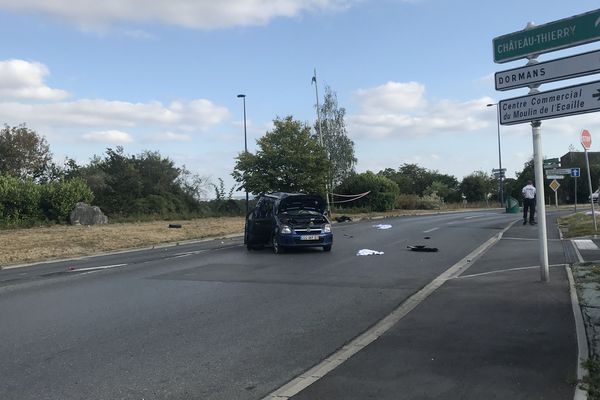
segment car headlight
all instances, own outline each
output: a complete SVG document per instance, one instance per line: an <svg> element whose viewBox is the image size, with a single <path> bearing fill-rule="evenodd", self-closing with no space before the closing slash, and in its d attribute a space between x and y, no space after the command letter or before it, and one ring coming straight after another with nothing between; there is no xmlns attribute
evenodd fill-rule
<svg viewBox="0 0 600 400"><path fill-rule="evenodd" d="M331 225L329 224L325 224L324 227L323 232L326 233L330 233L331 231Z"/></svg>
<svg viewBox="0 0 600 400"><path fill-rule="evenodd" d="M280 233L285 234L291 234L292 232L291 228L287 225L282 225L280 232Z"/></svg>

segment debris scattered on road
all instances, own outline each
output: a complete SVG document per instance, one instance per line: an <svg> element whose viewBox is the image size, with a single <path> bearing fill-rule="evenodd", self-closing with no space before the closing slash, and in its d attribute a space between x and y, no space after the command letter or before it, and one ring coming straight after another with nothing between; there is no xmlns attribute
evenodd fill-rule
<svg viewBox="0 0 600 400"><path fill-rule="evenodd" d="M355 236L351 235L345 233L342 235L349 238L353 238Z"/></svg>
<svg viewBox="0 0 600 400"><path fill-rule="evenodd" d="M424 245L416 245L412 246L408 246L406 247L412 251L423 252L437 252L438 250L438 248L432 247L428 247Z"/></svg>
<svg viewBox="0 0 600 400"><path fill-rule="evenodd" d="M392 228L392 225L388 224L377 224L372 226L379 230L384 230Z"/></svg>
<svg viewBox="0 0 600 400"><path fill-rule="evenodd" d="M366 249L362 249L357 252L357 256L362 256L379 255L383 255L384 253L385 252Z"/></svg>
<svg viewBox="0 0 600 400"><path fill-rule="evenodd" d="M182 228L182 225L180 224L169 224L168 227L171 228Z"/></svg>
<svg viewBox="0 0 600 400"><path fill-rule="evenodd" d="M431 237L427 236L425 236L424 239L431 239Z"/></svg>
<svg viewBox="0 0 600 400"><path fill-rule="evenodd" d="M352 218L348 216L344 215L336 217L335 216L335 220L340 223L343 222L351 222L352 220Z"/></svg>

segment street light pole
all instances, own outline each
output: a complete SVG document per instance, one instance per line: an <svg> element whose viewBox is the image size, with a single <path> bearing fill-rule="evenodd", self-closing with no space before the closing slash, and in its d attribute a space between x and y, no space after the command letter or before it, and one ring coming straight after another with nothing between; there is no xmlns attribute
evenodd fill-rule
<svg viewBox="0 0 600 400"><path fill-rule="evenodd" d="M236 96L243 99L243 104L244 126L244 150L246 154L248 152L247 143L247 135L246 114L246 95L244 94L240 94ZM246 207L246 215L248 215L249 211L249 197L247 189L246 189L245 193L246 201L245 203Z"/></svg>
<svg viewBox="0 0 600 400"><path fill-rule="evenodd" d="M500 111L498 103L487 104L487 107L496 106L497 110L496 116L497 118L497 132L498 148L498 152L500 176L500 194L501 206L504 207L504 171L502 170L501 151L500 127Z"/></svg>

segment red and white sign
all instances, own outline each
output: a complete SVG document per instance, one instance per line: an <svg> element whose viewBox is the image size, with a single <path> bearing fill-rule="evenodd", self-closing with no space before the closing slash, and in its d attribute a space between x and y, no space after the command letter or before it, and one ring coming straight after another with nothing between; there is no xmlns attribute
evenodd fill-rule
<svg viewBox="0 0 600 400"><path fill-rule="evenodd" d="M591 146L592 141L590 132L588 130L584 129L581 133L581 143L585 150L589 150Z"/></svg>

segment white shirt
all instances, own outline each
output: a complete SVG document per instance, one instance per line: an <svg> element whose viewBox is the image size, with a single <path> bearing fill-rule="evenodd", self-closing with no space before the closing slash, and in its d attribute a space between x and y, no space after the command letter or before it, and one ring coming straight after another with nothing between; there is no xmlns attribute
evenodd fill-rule
<svg viewBox="0 0 600 400"><path fill-rule="evenodd" d="M525 198L530 199L534 199L536 194L536 189L533 185L529 184L522 189L522 193L524 197Z"/></svg>

